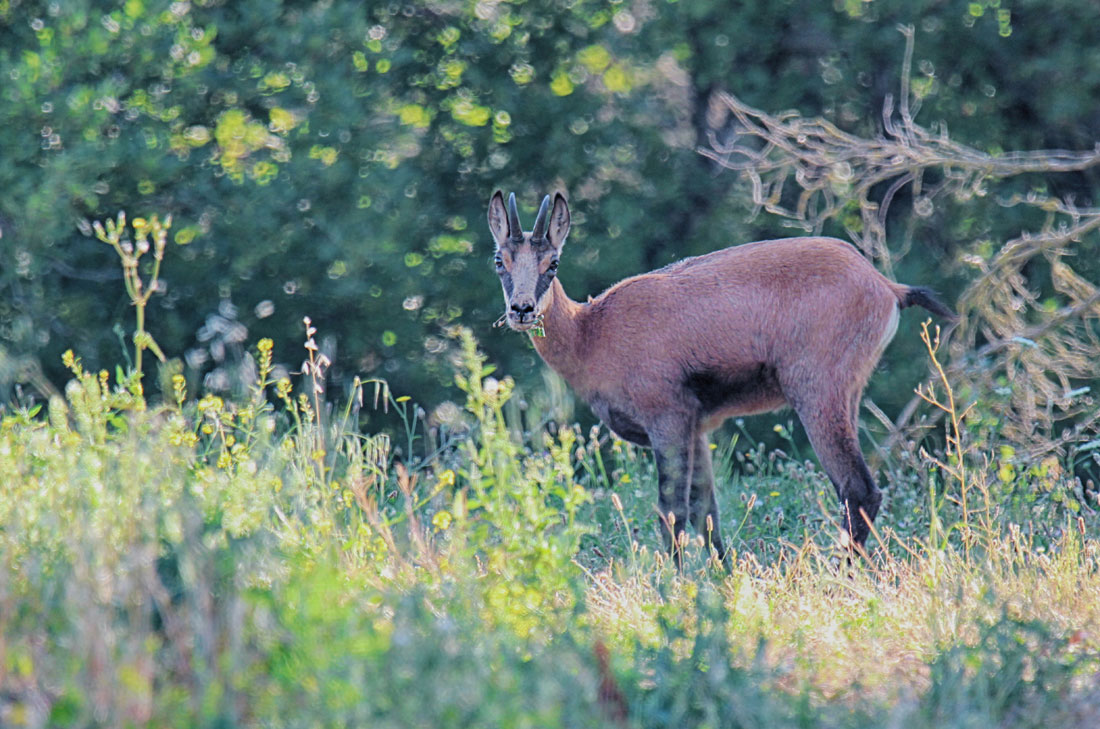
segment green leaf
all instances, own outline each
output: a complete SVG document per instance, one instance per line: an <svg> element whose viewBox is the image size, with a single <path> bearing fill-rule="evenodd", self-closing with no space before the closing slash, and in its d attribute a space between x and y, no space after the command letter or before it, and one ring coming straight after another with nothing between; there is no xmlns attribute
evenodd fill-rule
<svg viewBox="0 0 1100 729"><path fill-rule="evenodd" d="M566 96L572 94L574 90L574 86L568 74L563 70L558 70L553 74L550 88L553 93L558 96Z"/></svg>
<svg viewBox="0 0 1100 729"><path fill-rule="evenodd" d="M610 65L612 59L610 54L604 46L596 44L587 47L578 52L577 57L578 61L588 69L591 73L600 73Z"/></svg>

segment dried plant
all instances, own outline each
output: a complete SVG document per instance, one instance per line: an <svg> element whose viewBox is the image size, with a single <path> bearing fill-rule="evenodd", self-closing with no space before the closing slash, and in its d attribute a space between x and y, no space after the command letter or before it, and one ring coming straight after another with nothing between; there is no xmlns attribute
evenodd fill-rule
<svg viewBox="0 0 1100 729"><path fill-rule="evenodd" d="M1049 199L1012 200L1012 204L1040 204L1049 214L1046 223L1037 235L1025 233L1005 244L991 260L970 257L981 272L960 297L959 309L964 319L951 348L953 363L948 374L979 392L1000 391L1009 397L988 400L986 404L1001 420L1001 434L1019 447L1026 458L1035 459L1088 437L1100 424L1100 409L1087 384L1100 375L1100 288L1076 271L1066 259L1081 255L1097 244L1086 237L1100 228L1100 210L1077 210L1068 203ZM1040 296L1036 291L1055 291L1057 296ZM1038 279L1042 270L1050 279ZM1029 265L1045 261L1045 266Z"/></svg>

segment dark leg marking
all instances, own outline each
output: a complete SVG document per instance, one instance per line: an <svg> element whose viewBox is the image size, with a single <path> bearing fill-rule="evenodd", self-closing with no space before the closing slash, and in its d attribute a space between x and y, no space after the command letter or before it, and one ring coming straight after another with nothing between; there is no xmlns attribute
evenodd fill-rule
<svg viewBox="0 0 1100 729"><path fill-rule="evenodd" d="M682 554L679 548L680 540L690 516L688 499L690 491L695 450L692 439L694 428L690 419L669 417L649 431L648 435L654 451L658 472L658 508L663 528L662 533L666 548L671 552L678 566L682 566Z"/></svg>
<svg viewBox="0 0 1100 729"><path fill-rule="evenodd" d="M711 449L707 435L700 432L695 439L695 454L693 466L690 499L690 517L697 532L702 535L708 552L713 547L728 570L727 552L720 533L720 520L716 498Z"/></svg>
<svg viewBox="0 0 1100 729"><path fill-rule="evenodd" d="M874 519L878 511L882 496L873 479L860 450L854 427L854 418L850 412L851 398L838 398L831 403L801 402L796 409L822 465L833 484L841 504L842 524L856 544L862 546L870 532L868 521ZM861 513L861 509L866 515L866 520Z"/></svg>

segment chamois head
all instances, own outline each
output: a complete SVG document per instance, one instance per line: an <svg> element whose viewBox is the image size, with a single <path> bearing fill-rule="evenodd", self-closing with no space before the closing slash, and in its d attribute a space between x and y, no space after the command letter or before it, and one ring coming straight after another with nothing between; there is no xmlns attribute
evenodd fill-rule
<svg viewBox="0 0 1100 729"><path fill-rule="evenodd" d="M507 323L514 330L525 331L536 325L549 300L548 293L557 269L559 256L570 227L570 216L566 200L560 192L555 194L552 208L549 194L543 198L531 232L524 232L520 224L514 193L510 194L506 209L502 192L497 190L491 198L488 209L489 226L496 245L495 267L501 282L505 298Z"/></svg>

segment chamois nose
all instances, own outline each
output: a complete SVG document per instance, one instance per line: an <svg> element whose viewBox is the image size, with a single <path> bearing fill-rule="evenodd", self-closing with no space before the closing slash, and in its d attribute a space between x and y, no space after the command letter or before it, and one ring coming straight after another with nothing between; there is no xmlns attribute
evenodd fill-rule
<svg viewBox="0 0 1100 729"><path fill-rule="evenodd" d="M534 309L534 303L529 301L523 301L521 302L513 302L510 307L512 311L520 321L525 320L528 316L533 315Z"/></svg>

